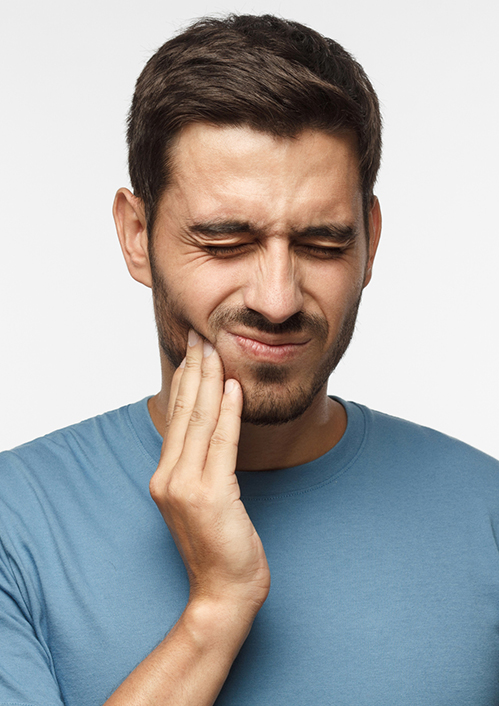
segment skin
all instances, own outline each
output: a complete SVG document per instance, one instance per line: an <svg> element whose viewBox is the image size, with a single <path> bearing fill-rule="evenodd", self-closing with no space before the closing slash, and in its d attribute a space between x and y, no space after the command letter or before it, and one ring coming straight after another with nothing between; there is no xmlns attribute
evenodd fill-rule
<svg viewBox="0 0 499 706"><path fill-rule="evenodd" d="M121 244L132 277L152 288L161 347L162 389L150 402L151 417L164 439L160 461L150 484L151 494L171 532L185 564L190 582L190 600L177 624L156 649L131 674L105 704L188 704L199 706L213 703L271 585L264 549L240 499L235 469L264 470L289 467L315 459L335 445L345 431L345 410L326 396L327 377L346 347L363 288L368 284L382 223L377 199L373 201L369 218L369 239L365 232L355 144L352 136L306 131L294 139L277 138L249 129L198 124L183 129L176 146L173 183L162 197L152 244L149 250L142 202L124 188L116 196L114 213ZM277 414L278 423L269 424L269 414Z"/></svg>
<svg viewBox="0 0 499 706"><path fill-rule="evenodd" d="M222 359L226 377L239 380L244 392L243 424L237 463L238 470L264 470L287 467L310 461L328 451L342 436L347 421L342 407L326 397L327 379L339 356L331 358L337 340L350 317L354 316L363 289L368 283L382 225L378 202L374 200L370 215L369 247L365 232L354 138L349 135L335 136L308 130L295 139L274 137L245 128L221 127L194 124L184 129L174 155L174 180L160 201L150 257L142 202L124 188L116 196L115 215L121 245L132 277L152 288L161 343L168 342L170 350L161 347L162 389L148 405L155 426L162 435L172 375L185 354L188 330L192 327L215 346ZM289 410L301 390L318 392L306 400L306 410L298 419L270 428L244 422L267 402L267 407ZM269 363L266 351L260 354L234 337L237 332L254 339L295 347L287 360ZM326 225L349 228L356 234L350 244L319 237L299 237L292 234ZM255 233L207 234L191 230L198 224L228 223L249 223ZM306 317L300 331L286 333L286 326L298 316ZM281 373L274 382L261 383L266 367ZM241 248L233 254L216 254L213 248ZM276 328L276 334L260 332L262 323ZM258 318L249 325L242 322L248 311ZM223 323L230 315L237 316L234 322ZM328 246L325 254L314 249Z"/></svg>

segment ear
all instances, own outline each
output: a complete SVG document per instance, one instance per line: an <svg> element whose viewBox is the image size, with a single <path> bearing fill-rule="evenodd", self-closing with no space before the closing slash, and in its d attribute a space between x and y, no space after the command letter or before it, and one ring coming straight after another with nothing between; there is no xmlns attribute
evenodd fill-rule
<svg viewBox="0 0 499 706"><path fill-rule="evenodd" d="M134 195L126 188L120 188L116 194L113 206L113 215L121 247L129 272L134 279L148 287L152 286L151 272L148 251L148 239L145 214L143 201Z"/></svg>
<svg viewBox="0 0 499 706"><path fill-rule="evenodd" d="M371 280L372 274L372 269L381 234L382 223L382 219L379 201L377 197L373 195L373 199L369 215L369 250L363 287L366 287Z"/></svg>

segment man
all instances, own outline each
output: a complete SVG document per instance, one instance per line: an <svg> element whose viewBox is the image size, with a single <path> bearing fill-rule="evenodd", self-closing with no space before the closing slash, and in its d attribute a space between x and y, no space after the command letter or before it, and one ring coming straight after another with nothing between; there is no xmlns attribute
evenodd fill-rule
<svg viewBox="0 0 499 706"><path fill-rule="evenodd" d="M130 173L134 192L120 188L113 207L118 233L130 275L152 289L162 361L162 389L155 397L58 432L2 455L2 462L0 703L45 706L84 704L423 704L499 704L499 649L498 464L476 450L432 431L326 395L327 379L349 345L363 288L368 284L381 230L380 207L372 192L380 159L380 122L377 98L363 70L341 47L300 25L271 17L242 17L199 22L158 50L139 77L129 119Z"/></svg>

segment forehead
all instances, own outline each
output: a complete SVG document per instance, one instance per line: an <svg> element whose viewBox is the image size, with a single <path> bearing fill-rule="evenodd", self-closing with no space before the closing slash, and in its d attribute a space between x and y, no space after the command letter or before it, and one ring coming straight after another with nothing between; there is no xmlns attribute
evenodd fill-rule
<svg viewBox="0 0 499 706"><path fill-rule="evenodd" d="M246 127L216 126L201 123L187 126L180 134L173 149L171 162L172 180L161 201L167 209L176 209L180 218L188 222L196 222L221 218L245 219L260 227L286 226L299 227L321 222L325 219L348 222L357 221L362 209L362 203L355 136L349 133L331 134L316 130L305 130L294 137L278 137Z"/></svg>

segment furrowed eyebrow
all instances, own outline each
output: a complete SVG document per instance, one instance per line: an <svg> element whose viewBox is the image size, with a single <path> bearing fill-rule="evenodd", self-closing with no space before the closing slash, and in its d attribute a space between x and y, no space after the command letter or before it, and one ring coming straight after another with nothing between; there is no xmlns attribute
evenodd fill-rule
<svg viewBox="0 0 499 706"><path fill-rule="evenodd" d="M293 230L293 236L300 238L312 238L322 240L329 240L339 244L346 244L358 237L358 229L352 226L329 224L325 224L320 226L313 226L298 230Z"/></svg>
<svg viewBox="0 0 499 706"><path fill-rule="evenodd" d="M229 235L240 234L238 233L251 234L255 234L257 230L247 222L233 221L215 221L213 222L208 222L196 223L189 226L188 229L191 233L197 233L215 239L222 239Z"/></svg>
<svg viewBox="0 0 499 706"><path fill-rule="evenodd" d="M228 236L238 234L244 234L251 235L260 234L259 230L246 221L209 221L191 224L188 228L189 232L203 235L214 240L218 239L222 240ZM325 224L320 226L312 226L302 229L293 229L290 234L296 238L304 239L308 238L313 239L328 240L338 244L347 244L353 240L358 236L358 229L352 226L333 224Z"/></svg>

